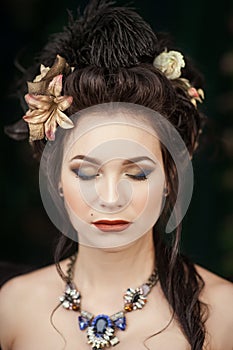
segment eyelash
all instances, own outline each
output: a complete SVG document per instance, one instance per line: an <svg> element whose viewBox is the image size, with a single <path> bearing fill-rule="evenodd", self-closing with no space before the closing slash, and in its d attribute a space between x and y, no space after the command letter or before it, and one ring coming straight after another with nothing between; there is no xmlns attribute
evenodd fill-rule
<svg viewBox="0 0 233 350"><path fill-rule="evenodd" d="M151 170L146 170L144 171L138 175L125 174L127 175L127 176L136 181L144 181L148 179L147 175L148 175L153 171ZM92 180L97 176L99 176L99 174L93 175L92 176L80 175L79 171L80 170L76 169L71 170L76 174L77 177L84 181L88 181Z"/></svg>
<svg viewBox="0 0 233 350"><path fill-rule="evenodd" d="M136 181L144 181L148 179L147 175L148 175L153 171L151 170L146 170L148 171L144 171L138 175L134 175L126 174L126 175Z"/></svg>

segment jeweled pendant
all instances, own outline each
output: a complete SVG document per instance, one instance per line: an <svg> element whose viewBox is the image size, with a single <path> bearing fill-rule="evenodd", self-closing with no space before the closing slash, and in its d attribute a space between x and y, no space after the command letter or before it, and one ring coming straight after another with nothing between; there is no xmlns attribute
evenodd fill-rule
<svg viewBox="0 0 233 350"><path fill-rule="evenodd" d="M109 316L102 314L97 316L96 316L92 322L90 327L88 327L87 332L88 343L92 346L93 349L102 349L106 347L113 346L119 343L119 339L115 336L114 332L115 332L113 323Z"/></svg>
<svg viewBox="0 0 233 350"><path fill-rule="evenodd" d="M73 272L72 269L74 265L75 259L72 259L72 262L71 266L67 272L67 278L68 282L64 293L59 299L61 304L65 309L70 310L79 311L81 315L78 317L79 327L82 331L86 330L87 334L87 339L93 350L103 349L107 347L115 346L120 342L115 333L116 330L124 331L126 328L126 320L125 313L134 310L140 309L145 305L147 301L146 297L150 292L152 288L158 281L158 275L157 270L154 270L148 281L138 288L134 289L132 288L128 288L124 295L124 308L111 316L101 314L95 317L87 311L81 310L81 296L75 285L72 281Z"/></svg>

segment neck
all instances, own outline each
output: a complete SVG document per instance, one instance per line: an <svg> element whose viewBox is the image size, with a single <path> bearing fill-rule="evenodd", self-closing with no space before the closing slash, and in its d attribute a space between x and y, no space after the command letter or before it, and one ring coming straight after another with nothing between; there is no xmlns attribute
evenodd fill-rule
<svg viewBox="0 0 233 350"><path fill-rule="evenodd" d="M78 255L74 269L74 280L79 290L87 290L91 288L97 291L106 290L110 291L113 289L124 290L131 286L132 287L136 287L147 281L155 266L155 254L153 240L152 230L136 241L126 247L107 250L82 246L80 244Z"/></svg>

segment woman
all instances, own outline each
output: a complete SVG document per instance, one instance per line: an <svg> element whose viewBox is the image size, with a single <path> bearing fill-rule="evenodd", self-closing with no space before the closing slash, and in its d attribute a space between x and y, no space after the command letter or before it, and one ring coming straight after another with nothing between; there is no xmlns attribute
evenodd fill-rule
<svg viewBox="0 0 233 350"><path fill-rule="evenodd" d="M181 53L173 50L165 40L154 33L148 24L131 8L115 7L106 1L92 1L78 20L71 19L65 31L54 36L43 50L39 59L42 64L40 73L32 73L25 98L29 108L20 124L9 131L13 136L28 123L30 141L37 157L41 158L40 186L43 202L51 219L63 234L56 255L56 264L13 279L4 285L1 292L1 327L0 336L2 349L96 349L114 346L119 349L193 349L230 350L233 346L232 328L233 318L231 311L233 289L231 283L194 264L179 253L180 222L190 199L178 201L181 188L192 188L192 174L189 163L197 147L204 121L198 105L204 98L200 76ZM166 236L173 229L173 234Z"/></svg>

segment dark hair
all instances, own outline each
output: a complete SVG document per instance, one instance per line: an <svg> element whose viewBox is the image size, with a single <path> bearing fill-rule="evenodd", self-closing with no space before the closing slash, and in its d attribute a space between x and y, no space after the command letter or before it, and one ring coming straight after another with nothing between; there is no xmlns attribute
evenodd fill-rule
<svg viewBox="0 0 233 350"><path fill-rule="evenodd" d="M112 1L104 0L92 0L86 7L82 16L79 12L76 20L69 12L69 22L63 32L53 35L38 57L37 70L42 62L46 66L52 66L57 54L65 58L69 65L75 68L73 72L64 78L64 94L73 96L73 102L71 106L66 112L71 115L78 111L94 105L109 102L125 102L137 104L147 107L160 113L169 120L181 135L191 156L197 148L199 137L205 122L205 118L192 102L183 81L179 79L170 80L159 70L153 66L154 58L166 48L170 50L175 48L166 35L159 33L155 34L151 27L130 7L116 7ZM177 173L172 159L166 148L162 145L163 160L166 171L167 182L169 186L169 194L164 210L154 228L154 241L157 265L161 286L165 296L171 306L183 332L191 346L191 350L202 350L205 338L205 305L199 300L200 292L204 286L204 282L191 261L180 253L179 248L181 225L175 231L170 242L166 242L164 233L165 225L174 205L177 193ZM65 276L61 270L59 264L60 257L77 250L77 243L73 242L62 235L55 255L58 271L65 281ZM203 78L186 56L186 65L182 72L182 78L188 79L193 87L202 88ZM35 153L39 157L44 147L44 141L34 141L33 146Z"/></svg>

